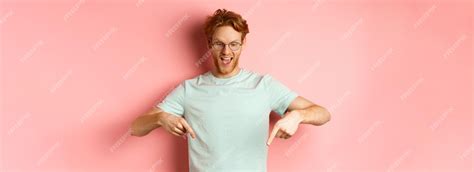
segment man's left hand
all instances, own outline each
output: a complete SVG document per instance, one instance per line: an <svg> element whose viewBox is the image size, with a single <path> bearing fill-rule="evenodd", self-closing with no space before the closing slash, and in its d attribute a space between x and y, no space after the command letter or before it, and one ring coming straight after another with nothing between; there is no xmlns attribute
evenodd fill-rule
<svg viewBox="0 0 474 172"><path fill-rule="evenodd" d="M303 120L302 114L297 110L286 112L280 120L278 120L274 126L269 138L267 142L267 146L269 146L272 142L275 137L280 138L287 139L291 137L297 130L299 125Z"/></svg>

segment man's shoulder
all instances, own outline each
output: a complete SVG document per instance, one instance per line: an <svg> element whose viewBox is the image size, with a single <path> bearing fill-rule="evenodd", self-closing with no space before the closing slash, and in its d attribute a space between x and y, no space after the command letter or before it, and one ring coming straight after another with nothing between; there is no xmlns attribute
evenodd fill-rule
<svg viewBox="0 0 474 172"><path fill-rule="evenodd" d="M181 83L183 85L187 85L193 83L194 83L200 79L206 72L204 73L198 74L188 78L188 79L183 80Z"/></svg>
<svg viewBox="0 0 474 172"><path fill-rule="evenodd" d="M205 71L207 72L203 72L190 77L187 79L183 80L180 84L181 84L185 87L192 85L199 85L199 83L204 82L202 81L207 79L205 78L209 78L209 75L211 75L210 71Z"/></svg>

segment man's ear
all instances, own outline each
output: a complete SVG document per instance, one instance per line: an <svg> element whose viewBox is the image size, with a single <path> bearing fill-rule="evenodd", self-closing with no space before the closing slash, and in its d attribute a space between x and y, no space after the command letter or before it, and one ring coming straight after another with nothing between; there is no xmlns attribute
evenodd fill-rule
<svg viewBox="0 0 474 172"><path fill-rule="evenodd" d="M210 50L211 46L211 40L209 39L207 39L207 45L209 46L207 46Z"/></svg>

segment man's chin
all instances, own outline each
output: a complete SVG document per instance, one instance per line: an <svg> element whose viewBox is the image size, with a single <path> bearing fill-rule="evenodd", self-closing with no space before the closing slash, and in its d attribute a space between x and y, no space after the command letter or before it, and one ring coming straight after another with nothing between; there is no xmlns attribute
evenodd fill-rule
<svg viewBox="0 0 474 172"><path fill-rule="evenodd" d="M220 74L225 75L230 74L232 71L232 69L224 68L220 68L219 70Z"/></svg>
<svg viewBox="0 0 474 172"><path fill-rule="evenodd" d="M219 66L218 69L220 70L218 70L220 74L225 75L232 73L233 69L234 71L235 66L233 67L229 67Z"/></svg>

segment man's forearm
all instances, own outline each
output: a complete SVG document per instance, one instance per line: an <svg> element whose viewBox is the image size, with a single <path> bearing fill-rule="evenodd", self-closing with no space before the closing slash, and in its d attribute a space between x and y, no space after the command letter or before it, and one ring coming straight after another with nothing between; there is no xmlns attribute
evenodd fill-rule
<svg viewBox="0 0 474 172"><path fill-rule="evenodd" d="M136 136L142 136L146 135L153 130L161 126L158 121L159 119L159 112L153 110L148 113L144 115L137 118L132 124L132 130L131 135Z"/></svg>
<svg viewBox="0 0 474 172"><path fill-rule="evenodd" d="M323 107L317 105L313 105L304 109L301 109L297 110L302 118L302 122L300 123L306 124L310 124L318 126L324 124L330 120L330 113Z"/></svg>

